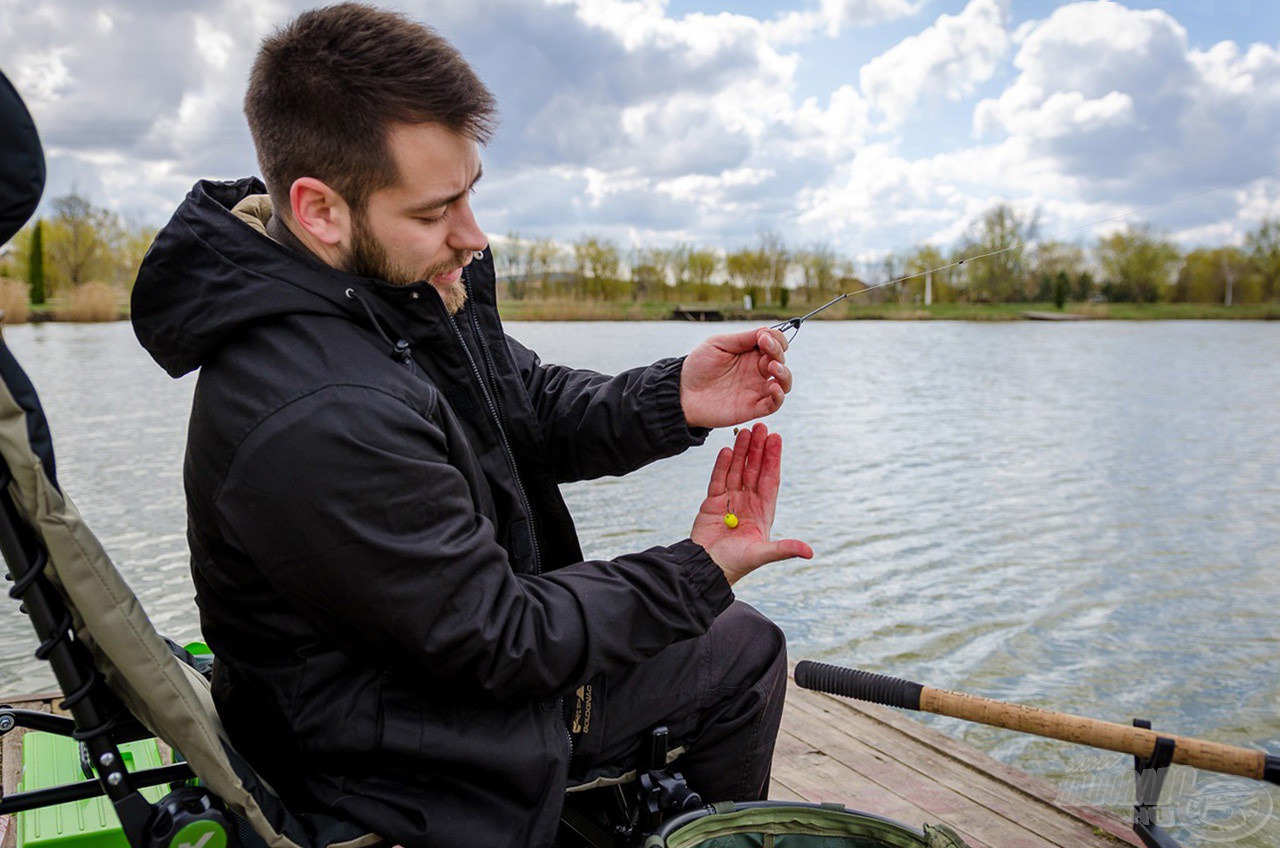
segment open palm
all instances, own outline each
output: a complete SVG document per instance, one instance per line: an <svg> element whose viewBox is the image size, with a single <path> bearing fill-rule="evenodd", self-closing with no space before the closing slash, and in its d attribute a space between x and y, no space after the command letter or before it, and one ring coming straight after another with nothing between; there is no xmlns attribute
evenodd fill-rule
<svg viewBox="0 0 1280 848"><path fill-rule="evenodd" d="M765 563L794 557L811 558L814 552L807 544L793 539L770 541L770 534L775 512L780 481L782 441L778 434L770 434L764 424L739 432L733 448L722 448L713 469L706 498L701 505L690 535L693 540L703 546L722 569L731 584ZM737 520L736 526L730 527L725 519L731 513Z"/></svg>

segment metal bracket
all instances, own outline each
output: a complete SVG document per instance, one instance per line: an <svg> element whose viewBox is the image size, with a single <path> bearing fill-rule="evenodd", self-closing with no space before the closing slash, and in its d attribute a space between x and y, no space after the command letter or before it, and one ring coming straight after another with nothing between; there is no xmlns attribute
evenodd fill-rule
<svg viewBox="0 0 1280 848"><path fill-rule="evenodd" d="M639 814L638 825L641 833L649 833L657 829L663 819L672 814L696 808L702 804L701 796L689 788L681 773L666 770L669 747L669 732L667 727L662 726L652 729L648 739L638 778L639 790Z"/></svg>
<svg viewBox="0 0 1280 848"><path fill-rule="evenodd" d="M0 706L0 737L19 727L43 731L69 737L76 731L75 722L70 718L36 710L16 709L9 706Z"/></svg>
<svg viewBox="0 0 1280 848"><path fill-rule="evenodd" d="M1172 739L1160 736L1157 740L1151 755L1147 757L1134 756L1135 782L1135 802L1133 816L1133 829L1147 848L1180 848L1179 844L1157 823L1157 810L1160 796L1177 743ZM1133 719L1133 726L1151 730L1151 722L1144 719Z"/></svg>

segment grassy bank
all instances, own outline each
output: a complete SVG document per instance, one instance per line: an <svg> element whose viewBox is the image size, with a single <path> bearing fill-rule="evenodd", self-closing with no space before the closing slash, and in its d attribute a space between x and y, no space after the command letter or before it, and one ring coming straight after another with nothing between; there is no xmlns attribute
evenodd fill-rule
<svg viewBox="0 0 1280 848"><path fill-rule="evenodd" d="M1052 303L997 304L935 304L929 307L895 304L859 304L850 299L817 316L820 320L930 320L1007 321L1022 320L1025 311L1058 312ZM669 319L677 304L660 301L620 302L564 300L500 300L499 307L503 319L510 321L612 321ZM1099 319L1124 320L1192 320L1199 319L1280 320L1280 303L1239 305L1230 307L1210 304L1167 303L1151 304L1078 304L1067 304L1061 312ZM685 305L717 310L728 320L775 321L807 313L821 304L792 304L784 310L774 306L760 308L748 313L743 311L740 303L700 303Z"/></svg>

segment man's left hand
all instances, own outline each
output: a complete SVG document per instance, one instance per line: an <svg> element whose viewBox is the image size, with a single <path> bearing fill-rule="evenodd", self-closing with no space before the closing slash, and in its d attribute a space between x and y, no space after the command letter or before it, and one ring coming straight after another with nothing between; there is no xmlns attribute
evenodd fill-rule
<svg viewBox="0 0 1280 848"><path fill-rule="evenodd" d="M736 425L769 415L779 409L792 385L792 374L785 364L786 339L779 330L760 328L732 334L713 336L693 350L684 361L681 376L681 403L688 426L710 428Z"/></svg>

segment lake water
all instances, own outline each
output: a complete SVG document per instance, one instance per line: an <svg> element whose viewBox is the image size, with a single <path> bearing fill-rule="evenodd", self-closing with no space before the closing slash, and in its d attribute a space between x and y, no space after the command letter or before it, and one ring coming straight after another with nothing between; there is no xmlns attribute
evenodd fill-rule
<svg viewBox="0 0 1280 848"><path fill-rule="evenodd" d="M811 542L815 560L771 565L739 583L739 595L774 617L788 634L792 657L838 662L944 687L1117 721L1146 716L1160 729L1280 752L1280 427L1280 324L1223 322L1091 323L810 322L790 351L797 386L771 424L785 439L783 495L774 531ZM193 378L172 381L140 350L127 324L80 326L54 324L6 328L5 337L37 384L52 422L62 483L108 547L161 630L178 638L197 636L185 550L181 463ZM718 446L731 442L731 432L716 432L706 447L626 477L572 485L565 491L589 556L604 557L685 537ZM547 360L609 372L686 351L707 334L733 325L523 323L508 328ZM930 723L1024 769L1062 781L1100 766L1086 749L932 717ZM1280 797L1236 780L1236 819L1275 811L1261 830L1237 840L1230 823L1180 819L1187 844L1280 844ZM0 692L45 688L52 678L31 656L35 640L16 607L0 617Z"/></svg>

